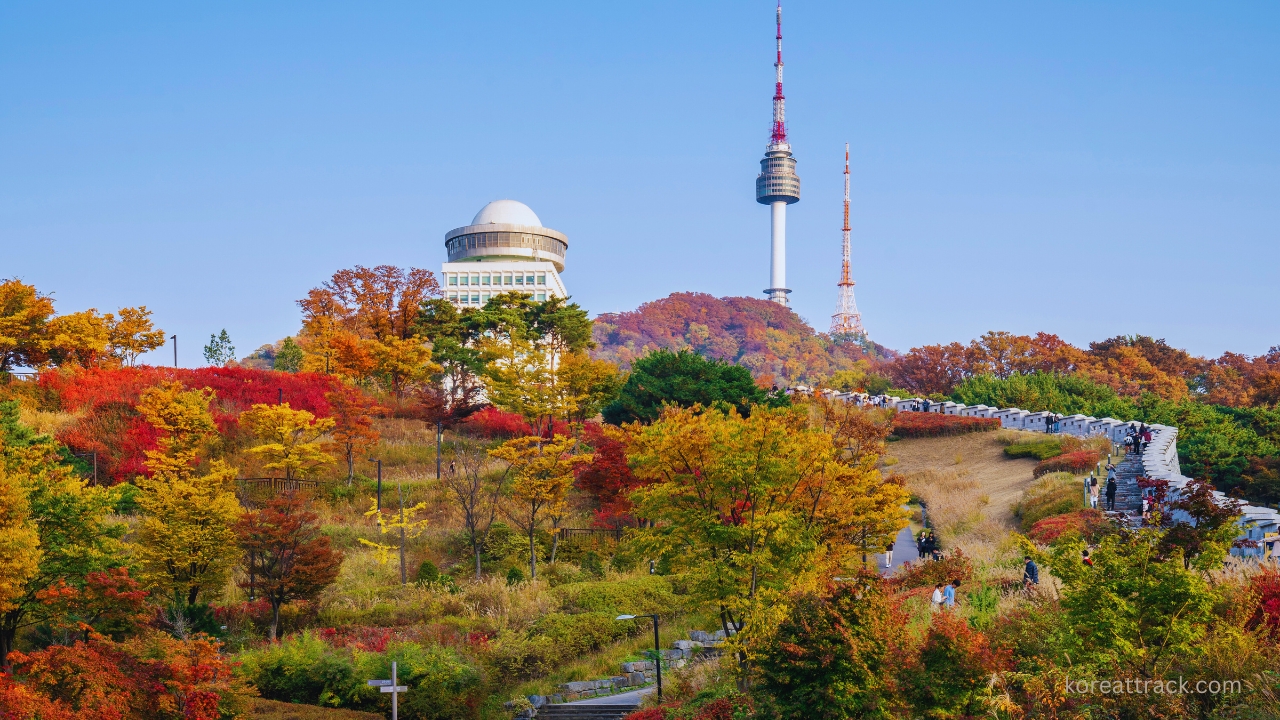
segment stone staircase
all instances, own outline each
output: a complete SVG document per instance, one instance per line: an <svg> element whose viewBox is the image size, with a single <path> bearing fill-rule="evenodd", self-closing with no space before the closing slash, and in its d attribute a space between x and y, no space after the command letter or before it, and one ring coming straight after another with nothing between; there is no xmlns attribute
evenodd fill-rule
<svg viewBox="0 0 1280 720"><path fill-rule="evenodd" d="M634 705L579 703L569 703L567 704L548 704L539 709L536 716L537 720L620 720L630 714L635 712L640 708Z"/></svg>
<svg viewBox="0 0 1280 720"><path fill-rule="evenodd" d="M1127 525L1139 525L1142 508L1141 491L1136 478L1144 475L1144 468L1140 453L1130 452L1116 465L1117 479L1117 491L1115 503L1115 513L1106 513ZM1104 483L1100 488L1099 507L1105 509L1105 474L1099 482Z"/></svg>

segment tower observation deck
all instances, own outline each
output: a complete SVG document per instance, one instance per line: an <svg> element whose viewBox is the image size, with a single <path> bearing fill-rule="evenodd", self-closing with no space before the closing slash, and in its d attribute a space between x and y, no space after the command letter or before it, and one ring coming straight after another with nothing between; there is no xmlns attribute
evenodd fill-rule
<svg viewBox="0 0 1280 720"><path fill-rule="evenodd" d="M771 206L771 244L770 287L764 291L770 300L784 305L788 305L787 294L791 292L786 286L786 206L800 200L800 181L796 171L796 163L787 139L783 85L781 6L779 1L776 16L777 27L776 42L776 76L771 139L761 163L761 172L756 181L757 202Z"/></svg>

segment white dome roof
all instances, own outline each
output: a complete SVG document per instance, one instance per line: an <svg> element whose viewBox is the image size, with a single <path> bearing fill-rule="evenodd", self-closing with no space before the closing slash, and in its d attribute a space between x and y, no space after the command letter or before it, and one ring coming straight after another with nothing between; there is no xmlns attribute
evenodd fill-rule
<svg viewBox="0 0 1280 720"><path fill-rule="evenodd" d="M492 201L484 206L475 216L471 225L495 224L508 224L541 227L542 223L535 213L526 205L517 201L506 199Z"/></svg>

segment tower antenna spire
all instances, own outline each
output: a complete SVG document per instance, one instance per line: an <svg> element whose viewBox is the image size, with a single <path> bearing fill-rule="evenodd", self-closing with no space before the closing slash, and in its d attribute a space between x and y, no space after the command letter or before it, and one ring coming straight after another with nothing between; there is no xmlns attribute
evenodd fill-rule
<svg viewBox="0 0 1280 720"><path fill-rule="evenodd" d="M773 123L771 137L772 144L782 144L787 142L785 119L785 97L783 91L783 69L784 65L782 57L782 16L781 1L779 0L776 11L776 60L775 64L776 76L775 94L773 98Z"/></svg>
<svg viewBox="0 0 1280 720"><path fill-rule="evenodd" d="M756 183L757 202L771 207L771 237L770 286L763 291L769 299L784 306L788 304L787 295L792 291L786 287L786 206L800 200L800 181L796 173L796 161L787 140L783 83L781 4L779 0L776 15L776 30L775 93L773 99L773 118L770 138Z"/></svg>
<svg viewBox="0 0 1280 720"><path fill-rule="evenodd" d="M849 218L850 196L849 146L846 142L845 153L843 218L842 233L842 268L841 277L838 283L838 295L837 312L832 315L831 335L866 336L854 296L854 283L851 278L850 261L850 229Z"/></svg>

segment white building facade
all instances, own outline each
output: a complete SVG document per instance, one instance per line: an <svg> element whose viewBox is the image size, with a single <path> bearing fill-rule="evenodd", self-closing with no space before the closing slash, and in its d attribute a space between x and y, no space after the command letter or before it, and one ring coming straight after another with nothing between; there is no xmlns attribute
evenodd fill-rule
<svg viewBox="0 0 1280 720"><path fill-rule="evenodd" d="M455 229L446 234L445 241L449 259L442 267L441 278L444 297L460 308L484 306L492 296L505 292L522 292L537 302L568 295L561 278L568 244L565 234L542 226L541 221L528 206L513 200L497 200L488 204L478 212L470 225Z"/></svg>

